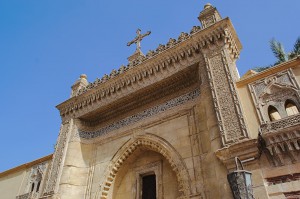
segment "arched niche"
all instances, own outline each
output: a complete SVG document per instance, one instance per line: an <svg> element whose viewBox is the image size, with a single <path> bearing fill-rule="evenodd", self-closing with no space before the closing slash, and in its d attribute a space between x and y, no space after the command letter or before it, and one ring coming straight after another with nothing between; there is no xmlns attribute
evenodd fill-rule
<svg viewBox="0 0 300 199"><path fill-rule="evenodd" d="M110 165L106 172L105 181L102 183L97 195L96 198L105 199L111 198L112 187L114 183L117 174L122 166L125 162L137 149L142 148L151 151L155 152L163 156L168 162L172 170L176 175L178 185L179 197L177 197L181 199L188 198L191 193L190 184L191 180L186 166L184 162L178 152L165 140L155 135L149 134L144 134L146 135L137 136L128 141L126 144L121 147L113 157Z"/></svg>
<svg viewBox="0 0 300 199"><path fill-rule="evenodd" d="M281 116L279 112L278 111L274 106L270 105L268 108L268 113L270 121L275 121L281 119Z"/></svg>
<svg viewBox="0 0 300 199"><path fill-rule="evenodd" d="M293 100L289 99L287 99L285 103L285 111L286 109L287 116L291 116L299 113L299 111L298 107L297 107L295 102Z"/></svg>

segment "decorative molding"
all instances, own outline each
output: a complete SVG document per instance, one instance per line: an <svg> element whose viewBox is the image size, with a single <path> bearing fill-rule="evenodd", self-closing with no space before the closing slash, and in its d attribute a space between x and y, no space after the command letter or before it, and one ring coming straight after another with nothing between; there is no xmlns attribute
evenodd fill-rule
<svg viewBox="0 0 300 199"><path fill-rule="evenodd" d="M101 79L98 79L84 88L75 96L57 106L60 111L63 121L73 118L79 117L87 113L82 111L82 109L92 111L107 104L107 102L111 102L117 99L125 93L132 93L142 87L155 83L184 69L191 65L190 61L194 59L199 59L200 49L208 47L217 40L222 40L228 45L229 53L234 57L238 57L241 46L238 40L233 27L229 19L226 18L219 21L213 26L201 30L200 27L193 27L191 34L183 33L179 36L178 40L171 39L166 45L160 45L155 52L152 51L146 55L145 60L135 65L123 66L117 71L113 71L110 76L106 75Z"/></svg>
<svg viewBox="0 0 300 199"><path fill-rule="evenodd" d="M295 181L300 181L300 173L293 173L291 174L278 176L274 177L266 178L266 180L268 184L268 186L279 184Z"/></svg>
<svg viewBox="0 0 300 199"><path fill-rule="evenodd" d="M262 132L259 136L259 145L260 151L265 153L271 165L278 166L282 166L287 164L288 160L293 163L300 161L299 155L300 149L300 114L294 116L282 119L282 120L271 123L279 122L272 128L271 124L268 132L268 128L264 128ZM266 126L269 124L263 124Z"/></svg>
<svg viewBox="0 0 300 199"><path fill-rule="evenodd" d="M300 62L300 56L282 63L275 66L269 68L263 71L251 76L244 79L240 79L240 80L236 82L237 87L240 88L247 85L265 78L281 72L285 70L292 69L299 66Z"/></svg>
<svg viewBox="0 0 300 199"><path fill-rule="evenodd" d="M282 118L287 116L285 110L284 104L287 99L293 100L300 109L300 93L299 95L300 88L291 69L287 69L289 70L282 71L263 78L248 85L256 110L260 120L261 124L263 124L269 121L268 108L269 105L276 107L281 114Z"/></svg>
<svg viewBox="0 0 300 199"><path fill-rule="evenodd" d="M136 179L136 184L133 184L133 191L136 192L132 194L137 197L135 198L137 199L141 199L142 193L142 186L141 177L146 175L149 174L155 174L156 180L156 198L159 199L163 199L163 183L162 178L163 174L162 167L162 162L160 161L158 162L150 163L150 164L136 168L134 168Z"/></svg>
<svg viewBox="0 0 300 199"><path fill-rule="evenodd" d="M173 99L168 101L164 103L150 108L138 113L118 121L114 122L109 125L105 126L101 128L95 132L91 132L79 130L79 134L76 136L78 136L83 139L91 139L99 137L109 133L110 132L132 124L147 118L168 110L175 107L183 104L189 101L196 99L200 94L200 89L196 89L196 90Z"/></svg>
<svg viewBox="0 0 300 199"><path fill-rule="evenodd" d="M26 187L24 192L26 193L21 195L16 196L16 199L34 199L38 198L41 192L40 190L42 190L42 183L44 179L45 173L48 163L48 161L46 161L38 164L34 165L30 168L30 170L29 174L27 178L27 184L24 186ZM37 190L37 186L39 186L39 190ZM34 184L33 190L31 190L33 185Z"/></svg>
<svg viewBox="0 0 300 199"><path fill-rule="evenodd" d="M241 159L245 166L250 166L251 164L252 169L259 168L259 166L258 162L260 153L258 147L258 143L257 139L248 139L250 140L245 140L241 142L236 143L227 147L225 147L216 151L215 154L220 161L226 166L227 170L231 171L235 169L236 169L235 161L235 157L239 157Z"/></svg>
<svg viewBox="0 0 300 199"><path fill-rule="evenodd" d="M47 174L47 177L44 188L42 196L50 196L56 193L58 188L58 185L60 178L65 157L67 148L67 144L70 137L71 130L73 125L73 120L63 123L61 127L57 142L55 147L55 151L53 157L50 167L50 169Z"/></svg>
<svg viewBox="0 0 300 199"><path fill-rule="evenodd" d="M191 187L190 183L191 183L190 177L186 166L184 162L176 150L167 142L161 138L151 134L144 134L146 135L136 137L128 142L114 155L110 165L107 170L106 175L104 182L100 184L100 189L96 197L103 199L107 199L116 176L119 170L123 164L127 159L137 148L142 147L159 153L164 156L171 166L173 170L176 174L178 182L178 188L180 195L179 199L187 199L191 193Z"/></svg>
<svg viewBox="0 0 300 199"><path fill-rule="evenodd" d="M270 122L265 123L260 126L261 131L262 135L264 135L268 133L275 133L281 131L283 131L289 128L294 127L300 127L300 114L296 114L282 119Z"/></svg>
<svg viewBox="0 0 300 199"><path fill-rule="evenodd" d="M241 108L234 83L231 70L230 71L224 50L219 49L219 50L214 49L213 53L205 55L206 66L207 68L209 81L213 99L219 127L221 135L223 147L237 142L248 137L246 127Z"/></svg>

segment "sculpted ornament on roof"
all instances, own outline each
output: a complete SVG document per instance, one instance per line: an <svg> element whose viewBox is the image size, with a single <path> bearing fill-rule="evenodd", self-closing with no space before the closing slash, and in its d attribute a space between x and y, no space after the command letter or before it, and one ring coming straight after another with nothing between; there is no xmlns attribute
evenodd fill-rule
<svg viewBox="0 0 300 199"><path fill-rule="evenodd" d="M134 67L151 58L165 51L190 38L190 36L200 31L202 27L198 26L193 26L193 27L190 32L190 34L183 32L179 35L178 39L170 38L166 45L160 44L159 45L156 49L157 50L149 50L146 55L147 56L140 57L132 63L127 64L127 66L121 65L121 67L117 70L113 69L109 75L105 74L104 75L101 79L97 78L94 82L90 83L85 87L79 90L77 94L78 95L82 94L91 89L97 86L102 83L106 82L106 81L115 77ZM145 35L149 35L151 32L148 34L149 30ZM137 45L137 50L139 49Z"/></svg>

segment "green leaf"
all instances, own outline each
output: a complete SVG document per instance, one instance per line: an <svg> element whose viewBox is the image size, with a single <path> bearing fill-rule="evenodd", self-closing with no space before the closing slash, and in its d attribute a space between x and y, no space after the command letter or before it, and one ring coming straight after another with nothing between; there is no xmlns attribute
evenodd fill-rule
<svg viewBox="0 0 300 199"><path fill-rule="evenodd" d="M277 59L277 62L274 64L276 65L283 62L287 61L287 56L285 52L282 44L274 39L273 38L270 42L270 46L272 51L274 55Z"/></svg>

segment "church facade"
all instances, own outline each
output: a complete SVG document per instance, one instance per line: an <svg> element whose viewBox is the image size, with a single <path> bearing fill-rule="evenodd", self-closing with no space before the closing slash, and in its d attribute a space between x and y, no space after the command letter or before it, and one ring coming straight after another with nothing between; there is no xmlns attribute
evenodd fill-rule
<svg viewBox="0 0 300 199"><path fill-rule="evenodd" d="M216 8L207 3L198 16L201 26L194 26L189 33L181 33L177 39L171 39L164 45L159 45L157 49L149 52L145 55L141 52L139 43L142 38L151 32L142 35L138 30L138 35L132 43L137 43L137 49L133 55L128 58L129 64L113 71L108 75L89 83L85 74L80 76L72 87L72 93L70 98L57 106L61 116L62 123L54 154L4 172L0 174L0 191L3 198L12 199L46 198L75 199L209 199L221 198L228 199L233 197L226 175L235 169L235 156L241 159L246 170L252 172L252 186L254 197L258 199L300 198L300 86L300 56L261 72L250 71L240 78L235 64L242 47L234 28L229 18L222 18Z"/></svg>

